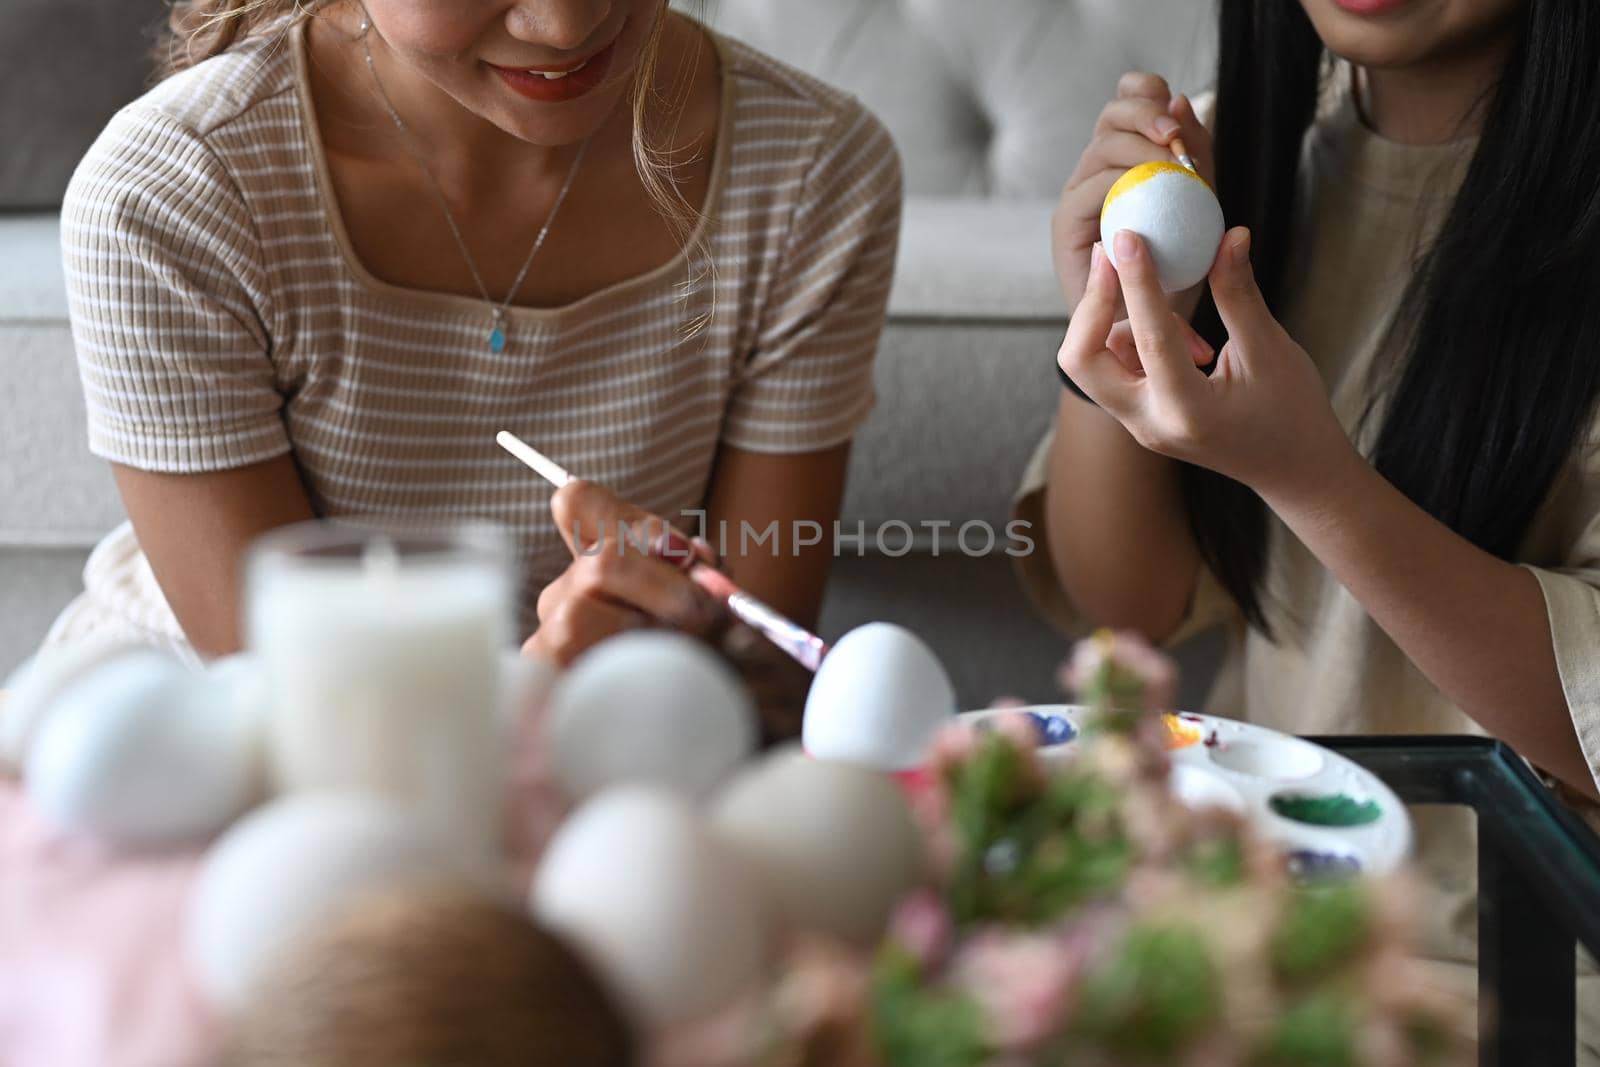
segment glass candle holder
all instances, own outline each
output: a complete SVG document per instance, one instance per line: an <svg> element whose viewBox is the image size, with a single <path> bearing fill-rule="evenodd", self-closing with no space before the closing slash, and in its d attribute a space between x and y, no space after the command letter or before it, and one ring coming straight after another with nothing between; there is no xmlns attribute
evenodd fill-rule
<svg viewBox="0 0 1600 1067"><path fill-rule="evenodd" d="M414 525L331 521L299 524L271 532L253 545L247 559L245 627L249 646L262 663L273 700L267 748L270 774L277 791L355 789L375 791L403 800L459 847L490 856L496 847L504 783L501 658L512 639L514 571L506 536L488 524Z"/></svg>

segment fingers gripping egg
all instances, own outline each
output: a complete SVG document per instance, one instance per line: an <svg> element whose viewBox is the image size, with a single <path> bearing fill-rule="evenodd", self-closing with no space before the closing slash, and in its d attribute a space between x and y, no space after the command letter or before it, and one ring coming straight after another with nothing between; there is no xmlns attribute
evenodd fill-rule
<svg viewBox="0 0 1600 1067"><path fill-rule="evenodd" d="M1101 219L1102 245L1115 266L1114 236L1124 230L1136 232L1144 239L1154 259L1164 291L1177 292L1191 288L1207 277L1226 229L1222 208L1211 188L1196 173L1174 162L1153 162L1132 168L1113 186L1104 203Z"/></svg>

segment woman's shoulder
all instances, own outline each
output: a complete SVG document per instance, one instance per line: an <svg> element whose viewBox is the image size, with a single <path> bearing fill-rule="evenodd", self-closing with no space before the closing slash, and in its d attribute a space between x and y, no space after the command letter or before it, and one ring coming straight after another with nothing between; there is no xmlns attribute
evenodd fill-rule
<svg viewBox="0 0 1600 1067"><path fill-rule="evenodd" d="M63 221L69 227L85 220L117 225L131 214L188 216L226 214L230 202L238 200L237 169L290 133L282 101L293 100L296 82L292 44L283 33L271 31L165 79L116 113L79 163L63 200Z"/></svg>
<svg viewBox="0 0 1600 1067"><path fill-rule="evenodd" d="M270 31L161 81L115 114L80 162L66 197L67 208L83 196L103 192L107 182L145 177L144 186L166 186L173 192L194 193L196 185L210 186L230 169L224 159L239 154L259 153L266 141L286 134L281 108L273 106L293 97L296 79L292 45L285 32Z"/></svg>
<svg viewBox="0 0 1600 1067"><path fill-rule="evenodd" d="M733 91L735 112L733 125L734 141L759 145L766 153L785 153L797 164L813 165L826 158L838 162L842 150L849 150L845 161L867 170L891 165L898 174L899 158L891 135L880 119L853 95L732 37L716 36L725 78Z"/></svg>
<svg viewBox="0 0 1600 1067"><path fill-rule="evenodd" d="M202 61L158 83L123 109L115 120L130 126L176 124L204 139L224 128L257 117L262 106L294 93L296 85L292 23L269 29L221 54Z"/></svg>

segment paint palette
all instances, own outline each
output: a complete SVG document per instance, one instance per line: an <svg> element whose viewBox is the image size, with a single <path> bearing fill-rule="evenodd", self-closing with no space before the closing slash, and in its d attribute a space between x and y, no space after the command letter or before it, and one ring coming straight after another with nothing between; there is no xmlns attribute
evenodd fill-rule
<svg viewBox="0 0 1600 1067"><path fill-rule="evenodd" d="M1404 805L1380 779L1343 756L1303 740L1251 724L1204 715L1183 713L1167 716L1172 788L1180 800L1193 807L1218 806L1242 814L1264 838L1282 847L1290 872L1298 880L1308 882L1393 872L1410 856L1413 830ZM1070 759L1086 708L1067 705L1048 705L1009 710L1027 715L1040 731L1042 755L1047 759ZM1008 710L967 712L963 718L980 723Z"/></svg>

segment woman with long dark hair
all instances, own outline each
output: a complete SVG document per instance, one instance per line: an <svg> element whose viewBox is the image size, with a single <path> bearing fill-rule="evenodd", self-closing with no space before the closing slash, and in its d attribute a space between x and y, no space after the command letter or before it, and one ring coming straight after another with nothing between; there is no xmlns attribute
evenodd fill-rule
<svg viewBox="0 0 1600 1067"><path fill-rule="evenodd" d="M1028 583L1045 610L1065 627L1093 620L1172 641L1218 620L1231 620L1232 645L1210 707L1294 733L1488 733L1508 741L1570 795L1593 801L1600 761L1600 457L1594 453L1600 363L1600 7L1561 0L1222 0L1218 91L1209 124L1155 75L1125 77L1064 193L1054 226L1057 265L1074 316L1058 360L1071 385L1019 498L1022 515L1046 527L1048 549L1025 564ZM1164 297L1142 240L1119 233L1115 269L1099 246L1099 207L1111 184L1130 165L1170 157L1172 138L1184 137L1231 221L1205 292ZM1420 859L1463 907L1438 909L1442 951L1470 956L1472 856L1468 819L1420 819Z"/></svg>

